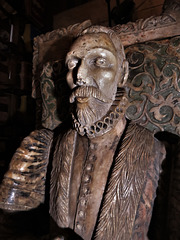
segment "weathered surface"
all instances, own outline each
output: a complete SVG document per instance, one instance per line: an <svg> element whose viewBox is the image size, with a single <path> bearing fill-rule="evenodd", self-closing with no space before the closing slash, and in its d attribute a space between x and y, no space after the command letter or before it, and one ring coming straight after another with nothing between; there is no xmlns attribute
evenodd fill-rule
<svg viewBox="0 0 180 240"><path fill-rule="evenodd" d="M69 228L85 240L100 239L142 240L146 237L151 216L160 169L160 165L165 155L164 147L153 137L156 130L168 130L178 134L179 112L178 100L179 96L179 63L178 50L175 58L172 52L177 50L179 42L178 38L170 40L171 44L167 46L163 40L158 43L150 42L139 47L134 46L127 49L127 56L130 66L130 76L127 84L128 66L123 47L119 40L119 35L111 29L98 26L87 28L86 24L73 26L66 30L54 31L38 38L34 57L35 65L35 83L37 92L36 97L42 97L43 107L43 126L53 130L62 120L58 113L62 110L54 98L54 90L60 85L64 86L64 79L67 70L67 84L71 87L65 96L65 102L69 96L69 105L72 114L73 128L65 118L59 129L55 130L57 138L53 159L53 167L51 176L50 209L51 215L60 228ZM37 146L37 151L43 159L44 166L38 165L38 169L42 170L38 176L29 170L32 180L24 176L23 167L23 161L31 159L32 155L31 148L37 139L33 140L20 162L13 160L9 170L14 173L6 176L2 186L2 208L10 207L8 196L13 204L12 210L27 209L35 207L43 201L44 187L44 179L46 174L48 159L52 137L51 130L40 130L46 133L44 138L46 143L45 149L41 149L44 145ZM31 190L28 196L35 194L33 190L37 188L38 197L33 195L35 201L30 203L24 194L13 195L16 183L13 179L17 180L16 173L20 181L19 185L30 184ZM67 49L61 42L63 36L67 37L67 47L74 37L78 37L69 50L66 59L68 69L64 69L64 63L59 55L56 47L66 49L62 54L63 58ZM139 25L152 30L151 19ZM147 127L139 126L126 120L125 115L127 109L126 116L130 119ZM166 18L154 21L160 25L167 24ZM141 115L135 116L133 110L136 106ZM39 47L44 45L44 51L37 52ZM35 170L36 160L30 167ZM53 55L47 55L51 48ZM11 186L5 183L11 180ZM20 149L23 149L26 139ZM38 186L42 187L38 193ZM173 57L170 63L169 56ZM170 111L170 116L165 111ZM127 97L124 90L127 89ZM29 168L26 163L25 168Z"/></svg>
<svg viewBox="0 0 180 240"><path fill-rule="evenodd" d="M125 92L121 90L126 84L128 70L123 47L119 44L119 40L114 32L106 28L97 26L85 30L72 46L66 58L68 68L67 81L72 91L69 102L73 104L72 113L75 130L71 130L59 137L55 149L51 182L51 190L50 213L53 218L60 228L70 228L85 240L96 239L119 239L123 240L134 239L143 239L146 237L151 216L160 169L160 165L165 155L164 148L158 141L154 139L153 134L144 128L131 124L127 124L124 117L125 111L128 106Z"/></svg>
<svg viewBox="0 0 180 240"><path fill-rule="evenodd" d="M180 107L179 99L180 97L180 80L179 82L180 66L179 64L180 60L179 47L180 39L178 36L167 40L152 41L131 46L126 48L126 56L129 63L129 75L127 85L127 97L128 95L129 106L126 112L126 117L145 127L154 133L161 131L167 131L179 135ZM56 99L53 93L56 88L58 98L59 106L66 100L68 99L68 93L67 86L65 82L65 76L67 73L61 62L48 62L44 67L43 73L41 79L41 85L44 86L42 92L42 98L46 105L43 108L43 117L42 121L44 126L48 128L53 128L62 122L60 120L62 118L58 112ZM61 108L65 116L66 116L70 113L66 110L69 109L66 103L64 110ZM53 65L56 65L56 73L53 66ZM58 84L58 88L54 87Z"/></svg>

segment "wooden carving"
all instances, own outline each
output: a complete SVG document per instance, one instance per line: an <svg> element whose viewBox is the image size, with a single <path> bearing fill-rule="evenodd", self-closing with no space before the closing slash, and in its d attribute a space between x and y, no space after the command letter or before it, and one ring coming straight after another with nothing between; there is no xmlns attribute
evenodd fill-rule
<svg viewBox="0 0 180 240"><path fill-rule="evenodd" d="M64 119L64 115L66 115L66 112L61 116L58 115L57 104L57 100L55 96L55 92L56 78L58 73L58 80L63 80L58 82L58 89L61 89L60 96L60 103L64 97L63 93L67 88L65 83L66 69L63 68L65 64L64 60L68 50L73 40L77 35L80 32L87 27L91 25L91 22L88 20L81 24L77 24L70 26L66 29L64 28L56 30L49 32L44 35L37 36L34 40L33 66L33 74L32 93L32 97L36 99L37 107L37 127L44 127L52 130L60 124ZM63 85L63 87L59 86Z"/></svg>
<svg viewBox="0 0 180 240"><path fill-rule="evenodd" d="M180 104L179 100L180 96L180 81L179 77L180 73L180 67L179 62L180 56L179 51L180 37L176 37L166 40L153 41L131 46L126 48L127 59L128 59L130 70L128 81L128 94L129 106L127 109L126 114L127 118L131 119L155 133L161 131L167 131L175 134L180 135Z"/></svg>
<svg viewBox="0 0 180 240"><path fill-rule="evenodd" d="M16 151L11 161L8 172L5 175L2 183L0 187L0 207L6 210L15 211L22 211L31 209L39 206L39 204L44 202L45 190L45 183L50 150L52 141L53 133L49 130L41 129L43 130L37 130L33 132L27 137L23 140L20 147Z"/></svg>
<svg viewBox="0 0 180 240"><path fill-rule="evenodd" d="M151 161L151 152L158 152L154 148L151 134L147 130L135 125L130 125L127 130L125 138L124 138L113 166L108 185L104 199L104 203L101 211L95 239L146 239L146 225L151 216L151 209L153 205L153 200L155 196L153 189L156 189L157 183L154 179L158 178L159 172L159 162L153 163L156 164L156 171L154 168ZM134 133L138 140L138 145L133 139ZM146 133L146 141L144 141L144 136ZM147 142L149 142L148 148L147 146ZM134 211L134 209L138 209L138 211ZM149 176L147 181L147 175Z"/></svg>
<svg viewBox="0 0 180 240"><path fill-rule="evenodd" d="M162 131L167 131L179 135L180 108L179 105L179 89L180 85L179 78L179 36L170 39L151 41L126 47L125 51L127 59L129 63L129 77L126 85L126 89L129 106L126 110L126 117L145 127L155 133ZM65 52L67 55L68 47L72 41L72 37L68 42L65 38L67 45L65 48L60 41L69 34L70 36L74 35L67 31L63 30L56 30L51 33L47 33L45 36L41 36L36 39L35 44L34 65L36 70L34 70L35 74L36 90L40 96L36 96L37 102L40 105L38 109L40 113L39 120L42 124L42 126L52 130L65 120L70 115L70 107L68 99L70 93L66 81L67 69L65 63ZM45 53L41 52L42 50L38 52L38 48L43 48L46 42L50 49L51 41L59 44L58 48L66 49L62 53L64 58L59 56L46 54L43 61L42 60ZM129 45L124 40L124 33L118 25L115 30L124 45ZM175 6L175 14L170 14L166 8L166 13L177 17L179 6L177 3ZM158 25L161 31L164 25L159 23ZM131 29L131 34L137 35L136 31ZM103 119L99 126L106 125ZM85 27L87 23L80 25ZM174 17L176 20L176 27L178 19ZM145 22L149 20L141 20ZM41 64L37 64L40 60ZM74 30L74 27L69 28ZM78 31L81 32L84 28ZM40 86L39 91L37 86ZM145 27L143 31L147 30Z"/></svg>
<svg viewBox="0 0 180 240"><path fill-rule="evenodd" d="M180 8L180 4L179 0L169 0L165 1L164 7L162 15L156 17L152 16L146 19L139 19L135 22L130 22L126 24L122 25L117 25L113 27L113 31L114 29L118 34L124 46L128 46L137 43L146 42L150 40L161 39L176 36L180 34L179 30L180 22L180 14L179 16Z"/></svg>
<svg viewBox="0 0 180 240"><path fill-rule="evenodd" d="M23 211L35 208L44 202L47 170L52 164L50 186L50 214L58 228L57 234L49 237L50 239L67 237L67 239L74 239L78 237L85 240L143 240L147 239L147 234L151 217L162 161L165 157L165 147L153 135L163 130L180 136L180 107L179 103L180 93L180 54L180 40L178 27L180 23L179 12L179 1L174 1L170 4L165 4L163 14L158 17L154 17L120 26L116 26L112 29L100 26L91 26L90 21L74 25L66 29L59 29L36 38L34 49L34 62L33 97L37 99L39 125L44 128L33 132L23 140L13 157L8 170L0 187L0 208L11 211ZM170 202L172 209L169 219L173 218L176 214L178 185L179 151L175 150L175 167L171 181L173 185L172 190L172 198ZM177 229L177 222L169 221L173 229ZM170 39L153 40L165 37ZM176 230L172 231L175 240Z"/></svg>
<svg viewBox="0 0 180 240"><path fill-rule="evenodd" d="M127 120L125 116L130 100L130 92L133 88L126 92L130 83L127 84L129 69L124 50L117 33L111 29L100 26L92 26L85 29L81 27L75 35L76 39L72 44L66 56L66 71L61 71L62 61L56 55L49 59L43 52L38 55L41 60L39 67L41 74L41 81L37 81L37 69L34 70L35 76L35 84L41 88L41 92L43 104L43 123L46 128L53 129L59 124L54 133L50 194L50 214L60 229L71 229L77 235L85 240L96 239L138 240L146 238L158 181L161 163L165 156L165 150L162 144L154 138L153 133L145 128ZM1 207L10 210L25 210L33 208L43 202L45 180L47 167L53 136L52 130L38 130L31 135L35 140L27 139L23 140L22 145L15 155L1 187L0 197ZM59 105L53 98L53 90L60 85L69 90L63 98L70 102L67 105L71 114L67 112L63 121L58 117ZM65 72L67 73L67 85L63 82ZM18 184L17 195L14 190ZM56 37L52 44L56 42ZM24 191L24 182L26 187Z"/></svg>

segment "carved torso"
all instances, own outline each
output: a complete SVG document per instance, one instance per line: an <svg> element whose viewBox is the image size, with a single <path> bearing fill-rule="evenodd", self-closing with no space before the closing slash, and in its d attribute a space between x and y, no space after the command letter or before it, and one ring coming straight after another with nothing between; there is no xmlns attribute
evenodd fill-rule
<svg viewBox="0 0 180 240"><path fill-rule="evenodd" d="M145 226L150 219L151 211L156 189L160 163L161 163L163 149L159 142L154 139L150 132L136 125L130 124L125 130L125 121L120 121L112 131L100 137L90 139L85 136L80 136L76 131L71 130L57 140L56 150L54 156L51 184L51 191L50 212L59 227L72 229L85 240L94 239L116 239L127 240L134 236L140 232L147 231L147 226ZM121 138L123 133L123 140L120 146ZM139 216L144 210L143 216ZM143 220L143 226L140 224ZM143 218L147 219L144 222ZM140 227L135 226L136 224Z"/></svg>

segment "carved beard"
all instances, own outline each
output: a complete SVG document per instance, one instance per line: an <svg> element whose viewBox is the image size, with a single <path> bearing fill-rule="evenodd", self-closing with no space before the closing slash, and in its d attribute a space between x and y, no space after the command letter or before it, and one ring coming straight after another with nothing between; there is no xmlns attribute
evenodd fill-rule
<svg viewBox="0 0 180 240"><path fill-rule="evenodd" d="M101 136L111 130L119 121L119 120L124 118L125 117L125 113L128 106L128 100L126 94L125 89L121 88L117 88L115 99L113 100L106 99L107 100L106 102L104 97L105 96L99 96L99 100L96 98L97 94L96 90L91 90L94 88L90 87L89 87L85 90L82 90L86 88L82 87L77 90L71 95L70 100L71 103L75 101L75 98L80 97L86 97L90 96L90 92L87 89L93 91L92 95L92 99L95 98L91 103L91 107L93 105L93 101L96 104L102 103L100 113L96 112L98 110L94 111L96 117L92 119L97 119L97 114L98 116L103 115L101 119L95 120L93 120L93 124L86 126L83 125L79 122L86 123L87 121L84 117L85 109L82 116L82 112L78 114L81 116L78 120L77 114L72 114L73 119L75 128L78 133L83 136L86 134L88 138L92 138L97 136ZM93 109L97 108L97 104L96 106L95 104L96 108L94 106ZM84 91L84 96L83 94ZM87 105L86 108L87 110ZM87 120L87 115L86 118ZM79 120L82 119L84 120Z"/></svg>
<svg viewBox="0 0 180 240"><path fill-rule="evenodd" d="M75 117L82 127L89 127L94 123L100 119L106 114L110 107L113 101L104 96L103 95L97 88L90 86L86 87L80 87L75 90L72 94L70 98L71 103L75 101L75 98L88 98L88 101L84 103L77 103L76 106L76 113L74 117Z"/></svg>

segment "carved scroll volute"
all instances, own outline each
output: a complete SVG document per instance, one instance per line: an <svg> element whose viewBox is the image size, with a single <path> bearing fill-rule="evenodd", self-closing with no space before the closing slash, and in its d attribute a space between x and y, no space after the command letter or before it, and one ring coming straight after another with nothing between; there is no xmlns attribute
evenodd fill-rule
<svg viewBox="0 0 180 240"><path fill-rule="evenodd" d="M55 75L58 74L61 79L57 80L62 80L59 85L63 84L63 88L64 86L63 80L64 81L66 76L64 64L66 54L70 47L73 39L86 28L91 25L90 19L80 24L76 24L65 28L58 29L36 37L34 40L33 68L32 97L36 99L37 105L37 125L39 128L42 124L43 127L53 130L58 124L60 124L62 120L57 112L57 104L55 94L55 83L52 75L53 75L55 71ZM58 65L58 69L55 65L54 64Z"/></svg>

